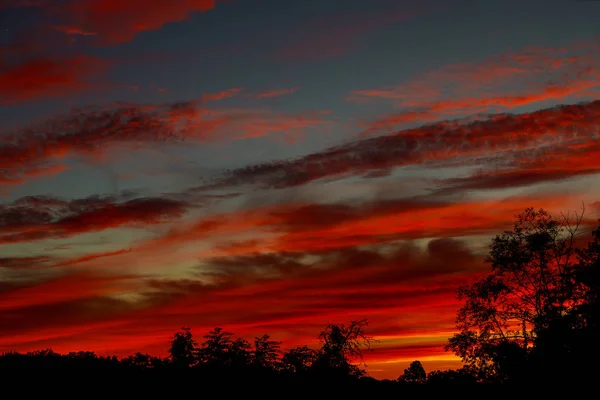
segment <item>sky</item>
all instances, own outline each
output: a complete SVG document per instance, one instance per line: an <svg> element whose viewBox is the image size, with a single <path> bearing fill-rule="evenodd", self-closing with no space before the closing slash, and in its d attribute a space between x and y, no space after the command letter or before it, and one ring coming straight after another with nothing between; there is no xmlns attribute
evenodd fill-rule
<svg viewBox="0 0 600 400"><path fill-rule="evenodd" d="M185 325L199 337L217 325L248 339L267 333L288 348L303 344L318 345L317 334L328 324L368 318L368 332L378 340L365 356L368 373L377 378L397 378L412 360L420 360L427 371L460 367L460 359L442 349L453 332L457 308L456 288L484 276L490 268L483 261L492 238L511 226L514 216L528 207L543 208L557 215L585 210L584 228L591 228L600 215L599 191L600 61L600 2L567 0L495 1L439 0L153 0L0 0L0 351L26 351L50 347L59 352L86 350L123 356L138 351L165 356L173 333Z"/></svg>

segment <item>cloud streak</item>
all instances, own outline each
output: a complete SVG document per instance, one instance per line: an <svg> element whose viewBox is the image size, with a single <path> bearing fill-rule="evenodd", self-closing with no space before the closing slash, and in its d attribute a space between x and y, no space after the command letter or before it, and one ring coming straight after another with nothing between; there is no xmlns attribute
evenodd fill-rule
<svg viewBox="0 0 600 400"><path fill-rule="evenodd" d="M266 90L258 93L252 96L258 99L263 99L279 97L286 95L292 94L298 91L300 89L296 88L290 88L286 89L278 89Z"/></svg>
<svg viewBox="0 0 600 400"><path fill-rule="evenodd" d="M67 201L52 197L33 196L19 199L11 204L0 206L0 244L27 242L52 238L65 238L84 233L101 231L119 227L141 227L163 223L182 217L191 206L185 202L166 198L144 198L122 201L109 197L93 197L76 200Z"/></svg>
<svg viewBox="0 0 600 400"><path fill-rule="evenodd" d="M28 5L33 6L37 5L43 7L48 15L58 19L63 23L59 26L66 27L62 31L67 34L78 34L93 33L101 45L117 45L133 40L135 36L142 32L158 30L168 23L187 21L195 13L206 12L216 7L218 0L184 0L173 2L162 0L155 2L150 6L143 1L137 0L130 1L125 3L117 0L82 0L70 1L57 3L49 2L28 2L21 4L13 2L18 6Z"/></svg>
<svg viewBox="0 0 600 400"><path fill-rule="evenodd" d="M576 44L569 48L525 48L518 52L493 56L479 63L464 63L448 65L436 70L415 77L400 85L376 89L355 90L350 93L348 100L359 102L382 100L390 101L402 111L390 113L374 121L365 123L364 135L389 131L402 126L422 121L433 121L444 118L491 112L505 112L515 108L551 101L563 101L571 97L585 96L600 86L600 58L598 54L598 43L584 42Z"/></svg>
<svg viewBox="0 0 600 400"><path fill-rule="evenodd" d="M214 186L252 185L263 188L285 188L302 185L319 180L331 180L363 175L405 166L417 165L434 167L444 165L469 165L510 166L526 168L552 156L553 152L562 153L562 158L585 156L589 163L579 172L586 173L597 167L593 157L584 155L596 149L598 137L598 123L600 119L600 100L576 105L558 106L530 113L493 115L474 120L443 121L411 129L400 130L395 134L359 140L295 159L276 161L228 171L225 176L216 180ZM523 150L527 155L526 160L514 158L516 154L523 155Z"/></svg>
<svg viewBox="0 0 600 400"><path fill-rule="evenodd" d="M98 58L85 56L78 56L62 60L41 59L33 59L22 64L4 67L0 63L0 104L8 105L29 100L54 97L66 97L96 87L94 76L106 70L110 64L106 61Z"/></svg>
<svg viewBox="0 0 600 400"><path fill-rule="evenodd" d="M60 172L66 168L58 166L64 158L74 155L80 155L96 160L110 150L125 147L132 149L139 147L164 145L184 142L197 143L234 140L253 139L282 133L289 141L300 137L308 130L327 127L327 111L313 111L294 113L273 112L267 109L229 109L207 108L206 104L234 95L237 90L205 95L201 100L154 105L119 103L109 106L73 109L69 114L56 116L47 120L9 133L0 138L0 182L7 184L21 183L24 177Z"/></svg>

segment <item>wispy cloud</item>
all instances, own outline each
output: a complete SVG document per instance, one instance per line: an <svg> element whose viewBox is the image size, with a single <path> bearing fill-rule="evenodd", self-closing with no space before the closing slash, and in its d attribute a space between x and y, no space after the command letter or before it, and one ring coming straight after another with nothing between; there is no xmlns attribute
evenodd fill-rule
<svg viewBox="0 0 600 400"><path fill-rule="evenodd" d="M7 105L29 100L53 97L66 97L98 86L95 76L108 68L109 64L106 60L85 56L76 57L63 60L42 59L33 59L22 64L2 67L0 63L0 104Z"/></svg>
<svg viewBox="0 0 600 400"><path fill-rule="evenodd" d="M579 157L587 151L594 151L597 140L597 125L600 118L600 100L576 105L559 106L531 113L494 115L474 120L459 120L438 122L412 129L401 130L394 134L359 140L331 148L296 159L276 161L233 170L223 177L216 179L214 185L221 186L253 185L264 188L283 188L297 186L323 179L337 179L368 174L379 171L388 171L393 168L412 165L437 166L448 164L467 166L484 165L517 166L516 152L526 150L529 159L558 152L566 157L570 154ZM584 169L596 168L592 157L585 157L589 161Z"/></svg>
<svg viewBox="0 0 600 400"><path fill-rule="evenodd" d="M42 196L34 196L19 199L10 204L0 206L0 244L27 242L52 238L65 238L84 233L95 232L118 227L142 227L167 222L182 217L192 205L180 200L165 198L140 198L122 201L113 197L93 197L67 201L52 197Z"/></svg>
<svg viewBox="0 0 600 400"><path fill-rule="evenodd" d="M297 88L290 88L286 89L278 89L266 90L249 96L259 99L271 98L278 97L291 94L294 93L300 89Z"/></svg>
<svg viewBox="0 0 600 400"><path fill-rule="evenodd" d="M162 0L149 4L140 0L135 0L124 2L117 0L70 0L62 2L20 2L12 0L9 4L20 6L42 6L48 14L56 18L62 22L61 26L67 29L60 29L67 34L93 34L101 45L111 45L120 44L131 40L140 32L158 30L166 24L188 20L195 13L209 11L217 6L217 0L185 0L174 2Z"/></svg>
<svg viewBox="0 0 600 400"><path fill-rule="evenodd" d="M433 121L445 118L492 112L505 112L518 107L550 101L563 101L569 98L588 95L600 86L600 60L597 43L587 42L574 44L570 49L558 48L527 48L515 53L497 55L478 63L467 63L448 65L415 77L399 85L385 88L357 90L350 93L348 100L363 102L379 99L393 102L400 111L387 114L374 121L364 123L366 134L388 132L408 124Z"/></svg>
<svg viewBox="0 0 600 400"><path fill-rule="evenodd" d="M237 93L237 88L219 93L207 94L200 100L155 105L119 103L100 107L87 107L72 110L69 114L56 116L47 120L9 133L0 138L0 182L7 184L21 182L24 177L58 172L61 161L70 155L77 154L90 157L94 159L112 149L122 146L134 146L161 145L186 141L190 143L252 139L282 133L286 138L293 139L300 137L309 130L328 126L328 111L310 111L295 113L276 112L263 108L208 108L207 103L227 98Z"/></svg>

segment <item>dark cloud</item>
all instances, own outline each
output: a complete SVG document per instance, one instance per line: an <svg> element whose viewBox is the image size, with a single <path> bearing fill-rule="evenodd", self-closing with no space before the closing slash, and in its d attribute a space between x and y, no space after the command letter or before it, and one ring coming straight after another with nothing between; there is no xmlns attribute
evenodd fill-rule
<svg viewBox="0 0 600 400"><path fill-rule="evenodd" d="M559 182L576 177L600 173L600 162L598 168L566 170L559 167L535 170L510 170L506 171L490 170L484 170L471 176L459 178L451 178L438 181L438 185L443 188L435 191L438 195L471 190L491 190L526 186L548 182Z"/></svg>
<svg viewBox="0 0 600 400"><path fill-rule="evenodd" d="M187 202L167 198L155 197L139 198L123 201L111 196L104 197L96 196L81 199L65 200L49 196L29 196L17 200L10 204L0 206L0 243L8 243L25 242L53 238L64 238L83 233L100 231L118 227L141 227L171 221L184 215L191 206Z"/></svg>
<svg viewBox="0 0 600 400"><path fill-rule="evenodd" d="M313 286L319 286L320 282L325 286L334 285L337 289L345 285L363 287L393 284L411 280L420 281L425 278L432 278L460 272L471 271L481 265L481 257L475 254L462 241L448 238L430 240L425 250L408 241L398 242L386 250L381 245L371 249L348 248L310 252L284 252L247 254L242 256L223 256L204 260L199 269L203 276L217 277L223 282L229 282L229 278L237 282L246 281L251 278L256 279L308 279Z"/></svg>
<svg viewBox="0 0 600 400"><path fill-rule="evenodd" d="M2 172L1 179L7 181L12 179L18 181L21 176L44 167L56 161L55 159L74 152L88 154L96 154L101 153L111 146L120 144L129 145L152 142L178 141L182 139L164 117L164 113L169 113L169 107L158 109L136 105L120 105L112 109L98 108L75 109L70 114L55 117L4 136L0 142L0 168Z"/></svg>
<svg viewBox="0 0 600 400"><path fill-rule="evenodd" d="M59 115L0 136L0 183L21 183L24 177L60 172L62 160L67 156L76 155L85 157L85 161L98 160L110 150L126 148L132 150L141 147L168 143L172 144L186 142L194 143L221 140L247 139L267 136L277 132L293 135L300 134L303 130L321 126L327 122L324 118L326 111L311 111L293 114L272 112L263 110L212 110L207 110L204 106L205 102L218 100L223 94L211 95L199 100L154 105L117 103L109 106L78 108L65 115Z"/></svg>
<svg viewBox="0 0 600 400"><path fill-rule="evenodd" d="M485 162L487 157L493 158L505 154L504 162L517 165L523 161L510 158L515 151L528 149L527 154L533 162L538 154L534 148L539 145L553 143L553 150L562 151L570 146L577 147L581 153L581 146L596 144L600 117L600 101L573 105L564 105L524 114L498 114L478 120L445 121L400 131L395 134L360 140L294 159L275 161L227 171L224 177L216 179L215 183L206 187L224 186L253 185L264 188L283 188L296 186L323 179L336 179L356 175L362 175L380 171L388 171L392 168L411 165L422 165L437 166L452 162L470 166L477 157L477 163Z"/></svg>
<svg viewBox="0 0 600 400"><path fill-rule="evenodd" d="M334 226L342 223L364 219L366 217L374 217L410 211L416 212L420 210L436 208L448 204L444 199L435 199L419 197L388 200L380 200L358 204L326 203L314 203L296 206L285 206L280 209L273 210L270 214L278 220L283 230L303 231Z"/></svg>

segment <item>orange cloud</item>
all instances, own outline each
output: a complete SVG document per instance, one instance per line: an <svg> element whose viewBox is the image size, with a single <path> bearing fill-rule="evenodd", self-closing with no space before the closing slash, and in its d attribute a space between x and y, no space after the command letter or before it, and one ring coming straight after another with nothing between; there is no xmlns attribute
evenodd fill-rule
<svg viewBox="0 0 600 400"><path fill-rule="evenodd" d="M351 249L358 246L380 245L405 240L493 234L507 228L513 216L530 206L562 211L572 205L572 198L565 196L558 197L549 195L533 197L516 197L503 200L456 201L434 192L432 195L394 200L368 202L361 204L283 204L229 213L218 214L174 227L166 235L138 244L131 251L146 252L171 252L176 248L193 243L211 244L211 248L195 253L194 257L203 257L219 255L239 256L257 252L300 253L308 252L313 253ZM254 239L248 241L247 234L253 235Z"/></svg>
<svg viewBox="0 0 600 400"><path fill-rule="evenodd" d="M251 184L263 188L282 188L298 186L319 180L332 180L355 176L370 176L402 166L419 165L432 167L447 166L518 166L519 158L514 156L524 154L530 159L557 151L563 152L567 149L589 149L597 140L597 126L600 120L600 101L553 107L530 113L493 115L474 120L470 119L439 122L399 131L395 134L358 140L292 160L280 160L232 170L222 177L216 178L212 186L222 187ZM587 157L591 166L595 163L593 157Z"/></svg>
<svg viewBox="0 0 600 400"><path fill-rule="evenodd" d="M465 63L445 66L434 71L423 74L397 86L378 89L354 90L347 99L362 102L374 99L382 99L394 101L403 111L384 116L378 120L364 124L366 129L363 134L375 133L393 129L410 123L431 121L449 116L466 115L486 112L499 112L522 106L544 101L562 101L567 98L585 95L600 85L600 58L597 53L596 45L592 43L576 43L568 49L536 48L526 48L517 53L496 55L480 63L471 64Z"/></svg>
<svg viewBox="0 0 600 400"><path fill-rule="evenodd" d="M488 112L492 110L498 111L506 109L510 109L544 101L560 101L570 96L582 93L586 90L600 86L600 74L598 74L599 80L588 80L568 83L563 87L554 86L545 88L536 93L532 93L524 95L502 96L483 98L473 98L435 102L424 106L422 111L411 111L399 114L392 114L374 122L367 124L368 128L361 135L377 132L393 130L395 127L417 122L435 121L446 116L457 115L465 115Z"/></svg>
<svg viewBox="0 0 600 400"><path fill-rule="evenodd" d="M34 59L18 65L4 67L0 69L0 103L5 105L28 100L51 97L60 97L70 95L88 89L94 85L93 75L103 71L107 68L107 62L97 58L85 56L78 56L69 59L56 61L49 59Z"/></svg>

